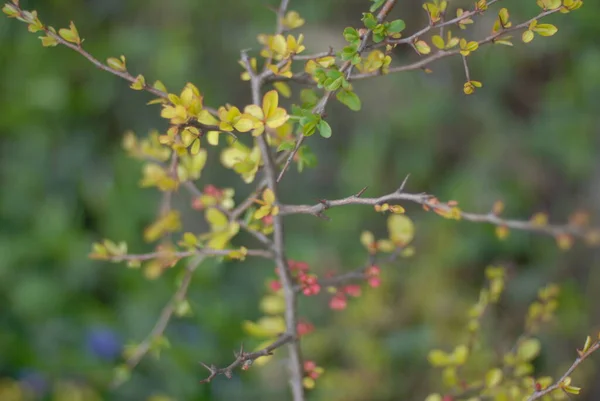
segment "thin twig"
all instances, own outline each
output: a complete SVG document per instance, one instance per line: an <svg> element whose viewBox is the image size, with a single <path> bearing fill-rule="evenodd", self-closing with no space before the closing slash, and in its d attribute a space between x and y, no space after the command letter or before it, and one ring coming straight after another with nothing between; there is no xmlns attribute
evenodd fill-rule
<svg viewBox="0 0 600 401"><path fill-rule="evenodd" d="M296 140L296 144L293 150L287 159L277 178L277 182L280 182L301 146L306 137L300 132ZM326 91L315 107L313 108L312 113L322 116L324 113L326 105L335 91ZM382 22L389 13L396 3L397 0L387 0L377 15L378 22ZM371 36L372 32L371 30L367 30L357 50L359 55L364 51ZM350 60L343 64L339 71L345 73L347 78L351 77L352 68L352 64Z"/></svg>
<svg viewBox="0 0 600 401"><path fill-rule="evenodd" d="M107 259L113 262L132 261L139 261L141 262L166 257L176 259L181 259L195 255L208 256L227 256L233 252L237 251L239 249L220 249L201 248L189 251L171 252L173 253L165 252L154 252L143 254L131 254L111 257ZM273 253L267 250L257 249L248 249L245 255L273 259Z"/></svg>
<svg viewBox="0 0 600 401"><path fill-rule="evenodd" d="M564 373L562 377L553 384L544 389L534 392L526 401L533 401L538 399L558 389L562 388L566 379L570 376L575 369L589 356L600 348L600 342L597 341L584 353L577 358L575 360L568 370Z"/></svg>
<svg viewBox="0 0 600 401"><path fill-rule="evenodd" d="M158 338L162 336L178 304L185 299L193 274L197 267L201 264L204 259L204 255L200 255L188 263L185 275L175 293L167 304L163 309L156 323L151 331L145 339L139 344L131 355L127 359L125 363L129 369L133 369L149 351L153 342ZM111 385L113 389L121 385L122 381L118 379L114 379Z"/></svg>
<svg viewBox="0 0 600 401"><path fill-rule="evenodd" d="M46 35L53 38L59 43L75 51L84 57L98 68L121 78L133 84L137 81L137 76L134 76L126 70L124 71L118 70L113 68L108 65L103 63L88 52L79 44L69 42L56 33L51 31L48 26L42 25L42 29ZM146 83L142 86L142 90L146 91L165 100L169 103L168 94ZM207 131L216 130L220 129L216 126L206 125L194 120L192 124ZM20 8L18 4L12 4L19 12L19 17L24 18L24 10ZM217 110L207 106L203 106L203 108L213 115L217 115Z"/></svg>
<svg viewBox="0 0 600 401"><path fill-rule="evenodd" d="M389 68L388 74L415 70L424 68L431 63L440 59L455 55L460 54L460 49L453 50L440 50L435 53L416 62L411 64ZM495 42L496 39L510 32L521 29L527 28L531 22L549 15L560 11L560 8L553 10L547 10L532 18L524 22L508 28L503 29L482 39L477 42L479 46L486 44ZM364 73L352 75L349 79L352 81L380 76L382 74L378 71Z"/></svg>
<svg viewBox="0 0 600 401"><path fill-rule="evenodd" d="M278 339L268 346L258 351L249 353L245 352L242 346L239 352L234 353L236 359L229 366L222 368L218 368L214 365L209 366L202 362L199 362L211 373L208 377L199 382L201 383L208 383L217 376L221 374L225 375L227 378L231 378L233 370L242 364L242 369L248 369L252 362L260 357L273 355L273 351L290 342L295 339L293 334L286 333L281 335L280 335Z"/></svg>

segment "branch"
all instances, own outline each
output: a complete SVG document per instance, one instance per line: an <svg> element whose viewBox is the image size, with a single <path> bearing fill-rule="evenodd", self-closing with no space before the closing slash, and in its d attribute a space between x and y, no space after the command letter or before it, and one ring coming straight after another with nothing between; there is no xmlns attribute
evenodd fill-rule
<svg viewBox="0 0 600 401"><path fill-rule="evenodd" d="M156 324L146 338L138 345L133 353L125 362L129 369L133 369L149 351L154 340L162 336L173 314L178 303L184 300L194 272L204 259L204 256L200 255L189 262L186 268L186 272L177 290L167 305L163 309ZM121 385L124 381L114 378L110 386L113 389Z"/></svg>
<svg viewBox="0 0 600 401"><path fill-rule="evenodd" d="M445 21L437 24L431 24L428 26L405 38L394 40L388 40L381 44L377 44L378 47L383 46L387 44L408 44L413 42L421 36L425 34L434 28L441 28L458 23L463 20L474 16L482 13L482 10L474 9L474 10L463 13L460 17L456 17L450 20ZM491 0L487 2L488 7L500 0Z"/></svg>
<svg viewBox="0 0 600 401"><path fill-rule="evenodd" d="M280 182L290 165L306 137L300 132L297 138L295 147L288 157L284 165L277 178L277 182ZM326 91L324 95L313 109L311 113L316 114L323 115L326 106L329 100L334 93L331 91ZM378 22L381 23L389 13L396 3L397 0L387 0L377 15ZM359 55L364 51L372 33L372 30L367 30L357 50ZM353 67L350 60L344 63L340 69L340 72L346 72L346 78L350 77Z"/></svg>
<svg viewBox="0 0 600 401"><path fill-rule="evenodd" d="M145 261L165 257L172 257L176 259L181 259L195 255L202 256L228 256L232 251L236 251L238 249L225 249L221 250L217 249L201 248L191 251L185 251L169 253L170 252L156 252L144 254L131 254L120 256L115 256L108 259L113 262L130 261ZM271 251L259 249L248 249L246 255L260 257L270 259L274 258Z"/></svg>
<svg viewBox="0 0 600 401"><path fill-rule="evenodd" d="M282 0L280 4L280 6L277 12L277 23L276 34L282 34L285 29L283 22L289 4L289 0Z"/></svg>
<svg viewBox="0 0 600 401"><path fill-rule="evenodd" d="M243 370L249 369L253 361L261 357L273 355L273 351L290 342L295 339L293 334L285 333L280 336L277 340L265 348L255 352L247 353L243 350L243 345L240 349L240 351L234 354L236 358L231 364L223 368L218 368L214 365L209 366L200 361L200 363L211 373L208 377L199 382L201 383L208 383L217 376L221 374L225 375L227 378L231 378L234 369L241 365Z"/></svg>
<svg viewBox="0 0 600 401"><path fill-rule="evenodd" d="M82 48L81 44L72 43L66 40L58 34L51 30L51 27L44 25L40 23L40 28L48 37L52 37L59 43L77 52L87 59L98 68L117 76L133 84L137 81L137 78L130 74L127 70L123 71L113 68L108 65L103 63L88 52ZM13 2L10 6L18 11L18 18L27 23L32 23L32 13L22 9L18 4ZM171 103L168 98L168 93L149 85L146 82L141 89L153 94ZM212 126L203 124L195 120L188 125L193 125L208 131L220 129L216 126ZM213 108L205 106L203 108L213 115L217 115L217 111Z"/></svg>
<svg viewBox="0 0 600 401"><path fill-rule="evenodd" d="M291 333L296 333L297 323L297 304L296 293L293 288L293 279L285 255L285 246L283 220L280 215L273 216L274 242L273 250L275 254L275 261L281 280L285 301L285 312L286 332ZM305 401L303 382L304 372L301 351L298 341L294 340L288 344L289 360L288 366L290 373L289 381L294 401ZM275 202L278 203L276 171L276 166L264 133L256 139L258 143L262 156L267 187L272 191L275 197ZM253 104L260 105L260 93L263 82L262 77L255 74L252 69L247 54L242 51L242 58L250 77Z"/></svg>
<svg viewBox="0 0 600 401"><path fill-rule="evenodd" d="M575 360L571 366L558 381L544 389L534 392L526 401L531 401L536 400L560 388L565 391L564 387L568 385L568 379L571 374L583 361L600 348L600 341L596 341L586 352L580 354Z"/></svg>
<svg viewBox="0 0 600 401"><path fill-rule="evenodd" d="M402 66L390 67L387 74L407 71L421 69L434 61L461 53L459 48L454 50L441 50L433 54L414 63ZM549 15L560 11L560 8L557 9L544 11L535 17L514 26L504 29L476 42L481 46L485 44L492 43L501 36L513 31L528 27L531 22ZM376 71L352 75L349 80L351 81L381 76L381 72L378 70ZM454 20L447 21L447 23L456 22L454 18ZM460 21L466 17L461 16ZM407 38L400 40L406 40Z"/></svg>
<svg viewBox="0 0 600 401"><path fill-rule="evenodd" d="M553 236L568 234L577 237L585 237L586 231L575 225L543 225L528 221L505 219L501 218L492 212L485 214L478 214L463 211L446 203L441 203L433 196L425 193L415 194L405 193L400 189L392 193L376 198L361 198L364 189L358 193L345 198L334 200L323 200L314 205L280 205L280 215L303 214L311 214L318 217L323 216L323 212L329 208L348 205L379 205L393 201L406 201L419 204L433 210L442 215L452 214L453 218L480 223L485 223L519 230L536 232Z"/></svg>

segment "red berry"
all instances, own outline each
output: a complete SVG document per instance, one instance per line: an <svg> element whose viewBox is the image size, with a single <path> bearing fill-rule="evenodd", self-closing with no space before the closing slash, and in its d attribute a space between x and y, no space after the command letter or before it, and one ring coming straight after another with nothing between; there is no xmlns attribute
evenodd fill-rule
<svg viewBox="0 0 600 401"><path fill-rule="evenodd" d="M331 309L336 310L342 310L346 308L347 304L347 300L344 294L339 293L337 294L331 298L329 305Z"/></svg>
<svg viewBox="0 0 600 401"><path fill-rule="evenodd" d="M317 366L315 362L311 360L309 360L304 362L304 370L307 372L312 372Z"/></svg>
<svg viewBox="0 0 600 401"><path fill-rule="evenodd" d="M276 292L282 288L282 285L280 281L278 280L272 280L269 284L270 289Z"/></svg>
<svg viewBox="0 0 600 401"><path fill-rule="evenodd" d="M361 294L361 287L358 285L348 285L343 288L343 292L351 296L355 297L359 297Z"/></svg>
<svg viewBox="0 0 600 401"><path fill-rule="evenodd" d="M314 331L314 327L311 323L304 321L300 321L297 325L297 333L299 337L310 333Z"/></svg>
<svg viewBox="0 0 600 401"><path fill-rule="evenodd" d="M381 282L381 279L378 277L372 277L368 279L368 283L372 288L376 288L380 286Z"/></svg>
<svg viewBox="0 0 600 401"><path fill-rule="evenodd" d="M366 275L371 276L378 276L380 273L380 268L374 264L366 269Z"/></svg>

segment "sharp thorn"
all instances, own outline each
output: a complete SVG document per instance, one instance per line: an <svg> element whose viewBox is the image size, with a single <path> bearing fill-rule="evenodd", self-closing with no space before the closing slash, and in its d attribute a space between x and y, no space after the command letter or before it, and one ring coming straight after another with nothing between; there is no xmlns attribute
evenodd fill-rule
<svg viewBox="0 0 600 401"><path fill-rule="evenodd" d="M362 196L363 193L367 190L368 186L366 186L358 192L355 196L355 197L359 198L358 197Z"/></svg>

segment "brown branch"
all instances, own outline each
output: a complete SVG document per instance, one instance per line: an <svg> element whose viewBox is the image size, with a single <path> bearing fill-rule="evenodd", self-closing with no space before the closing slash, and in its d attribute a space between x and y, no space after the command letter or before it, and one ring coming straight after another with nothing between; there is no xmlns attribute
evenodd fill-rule
<svg viewBox="0 0 600 401"><path fill-rule="evenodd" d="M565 381L579 365L593 353L600 348L600 341L597 341L584 353L580 355L558 381L544 389L537 391L530 395L527 401L531 401L536 400L558 389L561 389Z"/></svg>
<svg viewBox="0 0 600 401"><path fill-rule="evenodd" d="M221 374L225 375L227 378L231 378L233 370L242 364L242 369L247 369L251 365L253 361L261 357L273 355L273 351L282 346L291 342L294 338L294 334L286 333L279 336L277 340L265 348L255 352L248 353L244 351L242 346L239 352L234 353L236 359L229 366L222 368L218 368L214 365L209 366L200 361L200 363L211 373L208 377L200 381L200 383L208 383L217 376Z"/></svg>
<svg viewBox="0 0 600 401"><path fill-rule="evenodd" d="M283 220L280 215L273 216L274 242L273 250L275 254L275 260L282 284L285 302L285 320L287 333L295 334L297 326L297 301L296 294L293 288L293 279L285 255L285 245ZM303 382L304 372L301 351L298 341L294 340L288 344L289 361L288 366L290 374L289 381L294 401L305 401ZM271 153L265 134L256 139L261 152L267 186L274 194L276 203L278 203L278 195L276 166ZM242 59L250 76L252 98L253 104L261 105L260 98L261 87L263 84L262 77L253 73L247 53L242 52Z"/></svg>
<svg viewBox="0 0 600 401"><path fill-rule="evenodd" d="M294 214L310 214L319 217L329 208L348 205L369 205L373 206L395 201L406 201L419 204L427 207L439 213L444 214L455 212L458 219L480 223L487 223L498 226L503 226L513 229L534 232L550 235L555 237L562 234L568 234L577 237L585 237L586 232L579 227L572 225L546 225L536 224L531 221L527 221L508 219L504 219L491 212L486 214L480 214L461 211L444 203L439 203L435 197L426 193L416 194L405 193L400 190L394 192L377 198L361 198L362 191L357 194L344 198L335 200L324 200L314 205L280 205L280 215L284 216Z"/></svg>
<svg viewBox="0 0 600 401"><path fill-rule="evenodd" d="M204 256L200 255L188 263L185 274L177 290L168 303L163 309L156 323L151 331L145 339L137 346L135 350L127 359L125 363L129 369L133 369L149 351L154 340L162 336L173 314L178 303L184 300L194 272L204 259ZM123 382L115 377L110 386L113 389L120 386Z"/></svg>

